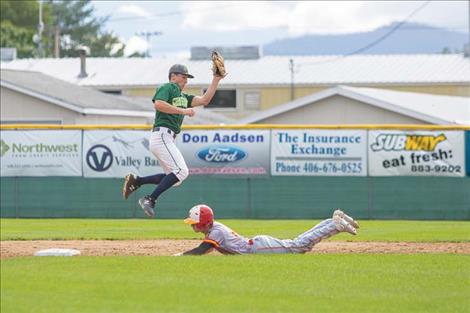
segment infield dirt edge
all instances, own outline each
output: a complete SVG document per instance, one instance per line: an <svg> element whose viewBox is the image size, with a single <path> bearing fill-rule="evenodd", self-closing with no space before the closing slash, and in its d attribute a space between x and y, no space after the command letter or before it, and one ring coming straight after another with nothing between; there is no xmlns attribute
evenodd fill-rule
<svg viewBox="0 0 470 313"><path fill-rule="evenodd" d="M1 241L1 259L7 258L31 256L38 250L53 248L75 249L80 250L82 256L170 256L176 253L188 250L195 247L200 244L201 240L191 240L159 239L157 240L41 240L19 241ZM451 242L427 243L405 242L356 242L334 241L328 241L317 244L310 253L397 253L402 254L425 253L441 253L470 254L470 242L465 242L461 243ZM221 255L216 252L211 255Z"/></svg>

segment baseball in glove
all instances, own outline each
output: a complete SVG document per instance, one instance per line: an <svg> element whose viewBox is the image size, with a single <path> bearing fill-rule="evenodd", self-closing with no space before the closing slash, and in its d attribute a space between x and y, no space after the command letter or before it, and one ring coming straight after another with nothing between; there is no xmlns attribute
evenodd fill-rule
<svg viewBox="0 0 470 313"><path fill-rule="evenodd" d="M226 71L225 67L224 60L223 56L218 52L214 50L211 55L212 63L212 70L214 74L215 75L219 76L224 77L228 74Z"/></svg>

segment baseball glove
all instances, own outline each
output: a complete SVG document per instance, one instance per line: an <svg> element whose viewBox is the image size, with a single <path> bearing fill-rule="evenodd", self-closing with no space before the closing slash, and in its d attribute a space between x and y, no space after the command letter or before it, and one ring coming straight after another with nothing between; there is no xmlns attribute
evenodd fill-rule
<svg viewBox="0 0 470 313"><path fill-rule="evenodd" d="M211 55L212 63L212 70L214 74L215 75L223 77L225 77L227 74L224 63L224 59L222 55L218 52L214 50Z"/></svg>

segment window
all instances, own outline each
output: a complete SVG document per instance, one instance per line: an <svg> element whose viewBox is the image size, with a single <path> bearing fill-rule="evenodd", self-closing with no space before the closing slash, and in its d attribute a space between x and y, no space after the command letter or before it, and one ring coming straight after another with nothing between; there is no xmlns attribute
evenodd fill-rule
<svg viewBox="0 0 470 313"><path fill-rule="evenodd" d="M103 93L115 95L122 95L122 90L101 90Z"/></svg>
<svg viewBox="0 0 470 313"><path fill-rule="evenodd" d="M260 92L257 92L252 91L248 92L245 92L244 97L244 105L245 109L250 110L256 110L260 109Z"/></svg>
<svg viewBox="0 0 470 313"><path fill-rule="evenodd" d="M55 124L60 125L62 124L62 120L1 120L0 123L3 124Z"/></svg>
<svg viewBox="0 0 470 313"><path fill-rule="evenodd" d="M228 108L235 109L236 107L236 90L217 90L214 96L211 101L206 107L207 108ZM204 89L205 93L206 89Z"/></svg>

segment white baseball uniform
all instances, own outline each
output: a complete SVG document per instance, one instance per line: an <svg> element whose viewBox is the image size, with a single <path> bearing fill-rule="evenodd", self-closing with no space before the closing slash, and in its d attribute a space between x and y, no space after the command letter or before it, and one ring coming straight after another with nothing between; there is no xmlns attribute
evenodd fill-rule
<svg viewBox="0 0 470 313"><path fill-rule="evenodd" d="M224 224L214 221L212 228L208 232L203 241L211 244L220 252L224 254L251 254L274 253L304 253L310 251L317 243L334 235L339 233L336 223L331 218L323 221L300 235L294 239L286 239L282 240L271 236L263 235L259 235L249 239L239 235Z"/></svg>
<svg viewBox="0 0 470 313"><path fill-rule="evenodd" d="M174 173L179 180L174 186L178 185L189 175L189 171L185 161L175 142L175 133L168 128L164 127L155 127L150 136L149 145L150 150L158 160L163 169L165 174Z"/></svg>
<svg viewBox="0 0 470 313"><path fill-rule="evenodd" d="M156 112L154 124L150 138L150 151L156 156L163 168L166 174L174 173L179 181L176 185L180 184L188 176L189 172L188 168L180 151L176 146L175 141L176 136L181 130L181 126L185 115L177 114L172 114L161 112L157 110ZM152 101L160 100L168 103L173 106L185 109L192 107L192 101L194 96L183 93L177 84L169 82L157 89Z"/></svg>

